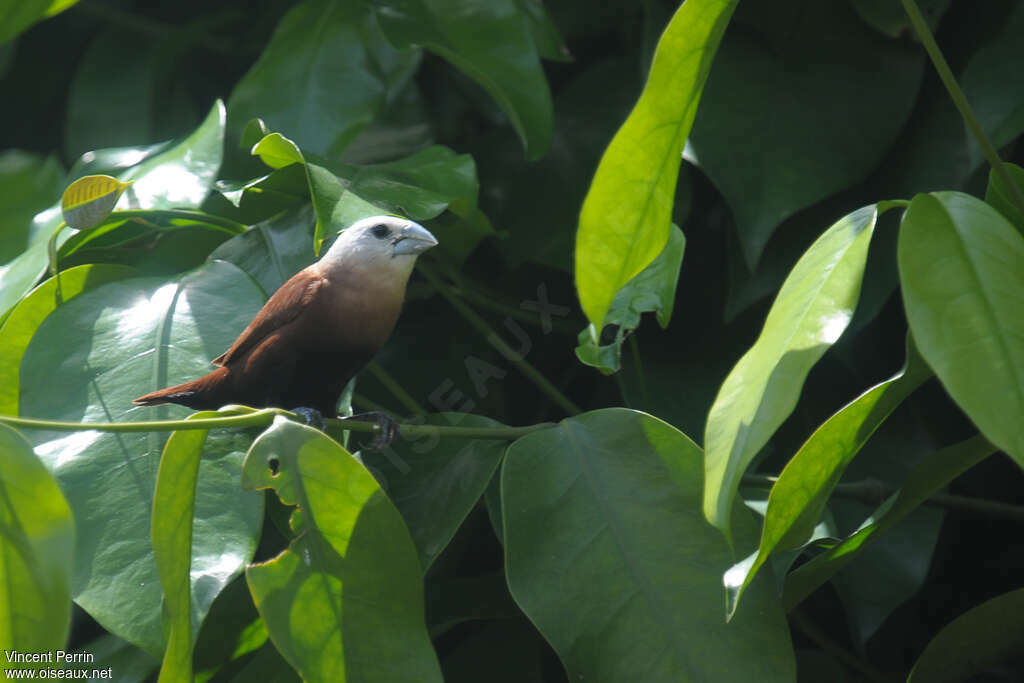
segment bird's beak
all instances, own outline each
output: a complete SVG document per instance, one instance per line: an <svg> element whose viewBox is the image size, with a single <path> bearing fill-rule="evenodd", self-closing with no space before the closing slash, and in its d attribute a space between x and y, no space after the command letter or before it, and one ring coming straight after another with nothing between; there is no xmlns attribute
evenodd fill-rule
<svg viewBox="0 0 1024 683"><path fill-rule="evenodd" d="M416 255L424 251L437 245L438 241L430 232L418 224L410 221L401 231L394 244L393 255Z"/></svg>

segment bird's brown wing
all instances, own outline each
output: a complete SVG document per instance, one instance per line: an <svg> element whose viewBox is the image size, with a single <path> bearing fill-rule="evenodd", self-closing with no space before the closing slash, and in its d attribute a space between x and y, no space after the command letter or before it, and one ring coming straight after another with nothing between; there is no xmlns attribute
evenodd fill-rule
<svg viewBox="0 0 1024 683"><path fill-rule="evenodd" d="M274 293L227 351L212 361L214 365L223 366L242 356L274 332L293 321L306 310L324 283L323 277L313 269L306 269L293 276Z"/></svg>

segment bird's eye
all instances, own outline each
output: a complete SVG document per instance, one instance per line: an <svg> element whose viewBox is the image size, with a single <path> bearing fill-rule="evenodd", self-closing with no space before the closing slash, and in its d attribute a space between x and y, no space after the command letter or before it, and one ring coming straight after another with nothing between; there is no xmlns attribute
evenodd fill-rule
<svg viewBox="0 0 1024 683"><path fill-rule="evenodd" d="M371 233L372 231L373 236L379 239L383 239L389 236L390 232L389 228L383 224L378 224L372 228Z"/></svg>

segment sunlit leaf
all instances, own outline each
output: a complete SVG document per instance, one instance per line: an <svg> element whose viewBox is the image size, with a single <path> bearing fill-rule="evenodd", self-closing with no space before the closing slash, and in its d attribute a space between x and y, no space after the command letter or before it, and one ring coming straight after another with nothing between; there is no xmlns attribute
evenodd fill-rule
<svg viewBox="0 0 1024 683"><path fill-rule="evenodd" d="M760 546L752 563L748 558L734 565L724 576L729 616L734 613L744 590L770 555L798 547L810 538L824 511L826 503L848 464L879 426L906 397L932 374L917 353L912 341L908 340L908 354L906 366L893 377L871 388L839 411L817 429L788 463L773 486L769 497Z"/></svg>
<svg viewBox="0 0 1024 683"><path fill-rule="evenodd" d="M605 326L615 326L615 338L610 344L599 344L599 335L589 327L580 332L575 352L580 361L608 373L618 371L620 367L621 346L626 336L639 326L642 313L655 312L659 325L666 329L671 318L685 244L685 237L679 227L674 225L669 240L657 258L619 290L605 319Z"/></svg>
<svg viewBox="0 0 1024 683"><path fill-rule="evenodd" d="M224 351L263 303L264 294L248 276L227 262L214 262L178 279L138 278L118 280L87 289L49 314L37 328L20 362L21 385L19 413L39 418L81 422L135 421L188 415L188 410L180 406L132 407L132 399L148 391L197 377L209 371L209 361ZM161 593L151 541L151 513L159 456L166 437L159 433L58 432L37 430L30 434L38 454L59 481L75 514L79 539L72 590L73 599L109 631L159 656L165 648L160 609ZM238 573L254 552L262 516L263 497L239 489L240 463L250 439L243 433L219 429L208 437L200 467L191 563L193 618L199 622L220 590Z"/></svg>
<svg viewBox="0 0 1024 683"><path fill-rule="evenodd" d="M400 515L369 472L339 444L317 430L280 418L253 443L243 467L243 484L248 488L273 488L284 504L299 506L290 521L296 535L288 549L271 560L249 566L245 573L253 596L277 650L308 680L339 681L352 680L441 681L440 669L425 627L421 570L416 551Z"/></svg>
<svg viewBox="0 0 1024 683"><path fill-rule="evenodd" d="M618 291L660 254L669 238L674 194L683 150L717 46L736 5L736 0L689 0L681 5L660 39L646 86L632 112L606 149L582 207L575 247L576 287L584 311L596 330L600 330Z"/></svg>
<svg viewBox="0 0 1024 683"><path fill-rule="evenodd" d="M708 416L705 435L706 465L704 512L713 525L728 533L730 512L740 478L751 461L795 407L808 372L846 328L856 307L869 245L879 212L874 204L843 217L811 245L793 268L775 299L758 339L734 367L723 383Z"/></svg>
<svg viewBox="0 0 1024 683"><path fill-rule="evenodd" d="M64 647L69 630L71 611L70 591L73 552L75 544L75 523L67 502L59 487L33 452L31 446L20 433L0 423L0 451L3 457L3 466L0 470L0 495L4 503L0 507L0 648L6 653L52 652ZM11 660L5 655L0 660L0 668L8 670Z"/></svg>
<svg viewBox="0 0 1024 683"><path fill-rule="evenodd" d="M212 108L205 121L185 140L156 154L151 154L152 149L127 150L128 159L121 159L122 163L140 159L117 177L120 182L134 181L117 203L118 209L197 208L206 196L219 170L223 155L224 107L219 100ZM30 229L30 241L23 253L0 270L0 316L33 287L46 270L48 262L47 243L62 221L59 204L36 214ZM57 235L56 245L58 249L70 236L71 231L64 229Z"/></svg>
<svg viewBox="0 0 1024 683"><path fill-rule="evenodd" d="M1024 237L994 207L966 194L950 192L917 195L903 217L898 242L899 272L907 318L918 348L952 398L990 440L1024 467L1024 369L1024 265Z"/></svg>
<svg viewBox="0 0 1024 683"><path fill-rule="evenodd" d="M20 380L19 366L22 357L38 327L61 303L57 298L57 278L50 278L42 283L18 303L0 329L0 415L17 415L19 410ZM98 264L74 267L61 273L60 286L62 301L67 302L83 292L108 282L129 277L137 274L136 270L123 266Z"/></svg>
<svg viewBox="0 0 1024 683"><path fill-rule="evenodd" d="M70 228L82 230L96 226L110 214L123 192L130 186L131 182L122 183L115 178L105 175L89 175L78 179L69 185L64 192L61 199L61 209L64 221Z"/></svg>

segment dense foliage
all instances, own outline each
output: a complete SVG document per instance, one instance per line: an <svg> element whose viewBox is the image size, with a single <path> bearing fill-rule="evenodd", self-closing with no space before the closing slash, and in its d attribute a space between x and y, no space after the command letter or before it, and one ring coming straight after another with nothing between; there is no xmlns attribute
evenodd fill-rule
<svg viewBox="0 0 1024 683"><path fill-rule="evenodd" d="M1024 181L1019 141L1024 128L1024 4L1000 0L912 0L625 1L395 0L166 4L89 0L0 0L0 344L0 649L28 653L77 650L118 681L697 681L1015 681L1020 662L1024 500ZM132 407L133 397L204 374L281 282L317 258L334 234L362 216L395 212L424 223L441 242L420 259L395 336L344 397L338 411L385 409L401 419L404 437L381 452L365 449L370 423L314 429L282 411L233 407L194 414L179 406ZM4 661L0 667L61 668L60 664Z"/></svg>

